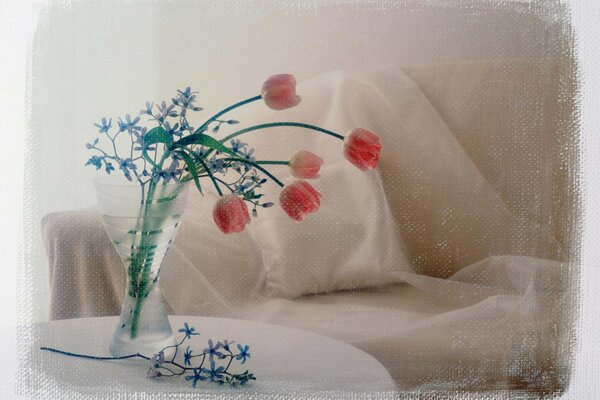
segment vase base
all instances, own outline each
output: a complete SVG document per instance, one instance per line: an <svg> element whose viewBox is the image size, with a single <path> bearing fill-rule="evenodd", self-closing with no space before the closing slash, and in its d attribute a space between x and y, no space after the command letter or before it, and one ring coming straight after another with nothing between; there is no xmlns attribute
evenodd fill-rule
<svg viewBox="0 0 600 400"><path fill-rule="evenodd" d="M132 320L137 300L125 294L122 311L119 323L114 333L109 349L110 353L115 357L139 353L146 356L151 356L168 346L174 346L176 342L164 305L164 300L157 280L141 304L137 321ZM132 338L132 330L136 332Z"/></svg>

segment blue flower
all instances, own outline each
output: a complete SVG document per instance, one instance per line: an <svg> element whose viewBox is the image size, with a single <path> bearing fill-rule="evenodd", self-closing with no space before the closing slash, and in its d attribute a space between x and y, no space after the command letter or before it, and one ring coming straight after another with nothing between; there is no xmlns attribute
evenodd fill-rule
<svg viewBox="0 0 600 400"><path fill-rule="evenodd" d="M99 156L94 155L86 162L85 166L90 165L94 165L98 171L102 166L102 162L104 158Z"/></svg>
<svg viewBox="0 0 600 400"><path fill-rule="evenodd" d="M195 388L197 384L198 381L205 381L207 378L201 375L201 371L197 369L194 369L194 374L193 376L191 375L185 377L185 379L189 381L193 381L191 385Z"/></svg>
<svg viewBox="0 0 600 400"><path fill-rule="evenodd" d="M230 351L230 345L234 344L236 342L232 341L230 342L227 340L222 341L224 342L217 342L217 348L220 347L227 351Z"/></svg>
<svg viewBox="0 0 600 400"><path fill-rule="evenodd" d="M172 102L176 105L180 106L184 109L191 109L194 111L199 111L203 109L201 107L193 106L193 104L196 100L196 92L192 92L191 87L187 87L183 90L177 90L178 94L176 98L172 99Z"/></svg>
<svg viewBox="0 0 600 400"><path fill-rule="evenodd" d="M167 184L171 180L178 182L180 174L182 173L182 169L179 168L179 164L178 160L173 160L169 168L165 170L157 170L153 167L152 179L157 182L162 178Z"/></svg>
<svg viewBox="0 0 600 400"><path fill-rule="evenodd" d="M189 346L188 346L184 354L184 364L187 365L191 365L192 351L193 350L190 350Z"/></svg>
<svg viewBox="0 0 600 400"><path fill-rule="evenodd" d="M177 123L173 126L172 127L168 121L167 120L164 124L166 133L167 133L172 136L181 136L182 134L183 133L179 131L179 124Z"/></svg>
<svg viewBox="0 0 600 400"><path fill-rule="evenodd" d="M173 104L167 105L165 101L164 101L160 103L162 104L158 104L157 107L160 112L160 114L156 116L157 119L161 122L162 122L168 117L176 117L178 112L174 111L174 106Z"/></svg>
<svg viewBox="0 0 600 400"><path fill-rule="evenodd" d="M107 120L106 118L102 118L100 124L95 123L94 126L98 127L100 133L108 133L108 131L112 126L112 119Z"/></svg>
<svg viewBox="0 0 600 400"><path fill-rule="evenodd" d="M249 347L248 345L244 346L241 346L239 343L237 346L240 352L236 357L237 360L241 360L241 364L243 364L245 363L247 358L250 358Z"/></svg>
<svg viewBox="0 0 600 400"><path fill-rule="evenodd" d="M204 157L209 150L210 152L210 148L208 148L204 146L200 146L196 151L196 154L200 157L204 158Z"/></svg>
<svg viewBox="0 0 600 400"><path fill-rule="evenodd" d="M246 183L236 184L234 186L234 193L240 195L244 194L249 187L253 185L253 183L251 182L244 182Z"/></svg>
<svg viewBox="0 0 600 400"><path fill-rule="evenodd" d="M112 163L109 162L105 160L105 169L108 174L112 173L110 172L112 171L116 170L115 169Z"/></svg>
<svg viewBox="0 0 600 400"><path fill-rule="evenodd" d="M210 170L214 173L218 172L224 174L226 174L227 170L225 166L227 164L220 159L217 159L214 155L208 162L207 164Z"/></svg>
<svg viewBox="0 0 600 400"><path fill-rule="evenodd" d="M220 379L222 378L222 374L224 371L224 367L222 366L216 368L215 364L214 359L210 358L210 369L202 368L202 372L203 372L207 373L209 378L212 383L216 379Z"/></svg>
<svg viewBox="0 0 600 400"><path fill-rule="evenodd" d="M195 129L191 126L190 126L187 120L188 119L183 119L182 118L180 131L189 131L191 132ZM182 110L182 115L186 116L184 112L185 110L186 109Z"/></svg>
<svg viewBox="0 0 600 400"><path fill-rule="evenodd" d="M177 332L181 332L185 334L185 338L187 339L191 339L191 336L195 335L199 335L199 333L195 332L197 330L194 328L189 326L187 322L185 322L184 325L184 327L178 330L180 331Z"/></svg>
<svg viewBox="0 0 600 400"><path fill-rule="evenodd" d="M134 171L137 167L133 162L131 158L127 158L119 161L119 167L123 172L126 178L130 181L132 180L131 174L130 173L130 169Z"/></svg>
<svg viewBox="0 0 600 400"><path fill-rule="evenodd" d="M231 142L231 147L230 147L233 152L240 152L243 148L247 147L247 143L244 143L239 140L235 139L232 139Z"/></svg>
<svg viewBox="0 0 600 400"><path fill-rule="evenodd" d="M152 151L156 149L156 147L155 146L147 145L145 143L144 138L147 132L147 128L143 127L138 131L134 131L133 133L135 137L135 139L134 143L137 144L134 148L134 150L138 151L142 151L144 148L148 151Z"/></svg>
<svg viewBox="0 0 600 400"><path fill-rule="evenodd" d="M131 134L135 131L141 131L143 127L137 126L137 124L140 120L140 116L136 117L132 120L130 114L126 114L124 122L120 117L118 122L119 128L119 132L127 131Z"/></svg>
<svg viewBox="0 0 600 400"><path fill-rule="evenodd" d="M255 150L254 148L251 148L247 150L245 149L240 149L239 154L241 155L247 160L251 162L256 162L256 158L252 156Z"/></svg>
<svg viewBox="0 0 600 400"><path fill-rule="evenodd" d="M204 348L204 353L208 354L212 363L214 364L213 357L215 356L221 359L226 358L223 354L218 351L219 347L218 343L215 347L213 344L213 342L210 338L208 341L208 348Z"/></svg>
<svg viewBox="0 0 600 400"><path fill-rule="evenodd" d="M145 104L146 108L141 110L140 111L140 115L146 114L151 115L152 113L152 109L154 105L153 102L147 101Z"/></svg>

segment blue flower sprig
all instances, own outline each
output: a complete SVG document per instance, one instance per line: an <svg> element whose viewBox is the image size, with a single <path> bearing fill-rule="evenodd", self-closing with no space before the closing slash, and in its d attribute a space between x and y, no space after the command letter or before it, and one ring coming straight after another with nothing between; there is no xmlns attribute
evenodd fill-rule
<svg viewBox="0 0 600 400"><path fill-rule="evenodd" d="M232 365L234 360L243 365L251 357L248 345L237 344L234 349L235 342L226 340L214 342L208 338L208 346L201 352L196 353L188 344L184 352L180 351L186 341L191 341L193 337L200 334L186 322L178 332L183 333L183 337L177 344L163 348L151 357L139 353L117 357L104 357L73 353L41 346L41 350L74 357L98 360L120 360L134 358L141 358L150 361L146 376L151 379L184 376L186 381L190 381L193 387L197 387L198 382L216 383L222 385L227 384L232 386L243 385L257 378L247 370L243 372L232 372ZM165 356L165 352L170 349L174 349L172 355Z"/></svg>
<svg viewBox="0 0 600 400"><path fill-rule="evenodd" d="M287 161L258 161L254 155L255 150L239 140L233 139L216 140L206 133L210 132L214 135L219 133L222 125L237 125L239 121L232 119L222 119L218 118L223 112L217 114L196 128L192 126L188 118L192 112L202 112L203 108L196 105L197 95L189 86L182 90L177 90L177 95L169 101L162 101L158 103L147 101L137 116L132 117L130 113L115 120L105 117L95 124L101 136L86 144L87 149L95 152L85 163L109 174L118 169L128 181L136 181L141 185L186 181L193 180L201 193L203 192L201 185L202 178L210 178L219 195L223 195L223 188L230 193L238 196L252 205L252 214L257 217L257 209L271 207L274 203L262 201L261 186L269 180L258 175L263 173L280 186L284 184L258 164L287 164ZM260 95L227 108L228 110L251 101L259 100ZM230 171L235 173L232 178Z"/></svg>

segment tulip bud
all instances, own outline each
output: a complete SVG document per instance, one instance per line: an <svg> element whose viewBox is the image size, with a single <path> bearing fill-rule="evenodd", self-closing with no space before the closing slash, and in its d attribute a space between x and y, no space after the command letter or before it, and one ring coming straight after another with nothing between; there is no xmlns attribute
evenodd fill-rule
<svg viewBox="0 0 600 400"><path fill-rule="evenodd" d="M250 222L250 217L247 206L242 199L234 195L227 195L220 198L215 205L213 212L213 218L216 224L221 231L226 234L240 232L244 230L246 225Z"/></svg>
<svg viewBox="0 0 600 400"><path fill-rule="evenodd" d="M323 161L320 157L310 152L302 150L297 152L290 157L289 165L293 176L300 179L312 179L319 178L319 171Z"/></svg>
<svg viewBox="0 0 600 400"><path fill-rule="evenodd" d="M299 104L301 100L300 96L296 95L296 82L294 76L287 74L273 75L265 81L262 87L261 94L262 97L268 107L275 110L281 110L293 107Z"/></svg>
<svg viewBox="0 0 600 400"><path fill-rule="evenodd" d="M320 199L321 195L306 181L299 180L287 186L281 191L279 200L282 208L288 216L296 221L301 221L305 218L307 214L317 212L320 206Z"/></svg>
<svg viewBox="0 0 600 400"><path fill-rule="evenodd" d="M365 129L360 128L356 128L351 130L344 140L344 155L350 162L363 171L376 168L378 164L381 147L378 136L375 134Z"/></svg>

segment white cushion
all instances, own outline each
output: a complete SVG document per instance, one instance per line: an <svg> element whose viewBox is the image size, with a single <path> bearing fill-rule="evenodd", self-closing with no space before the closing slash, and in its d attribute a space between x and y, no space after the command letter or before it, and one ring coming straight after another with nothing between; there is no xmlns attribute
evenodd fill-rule
<svg viewBox="0 0 600 400"><path fill-rule="evenodd" d="M411 271L385 196L381 180L377 171L362 172L349 163L344 162L324 167L321 172L321 178L310 183L322 194L320 210L299 223L292 220L280 209L264 212L250 224L250 232L258 243L267 275L267 294L288 298L309 294L368 287L401 281L390 270Z"/></svg>

